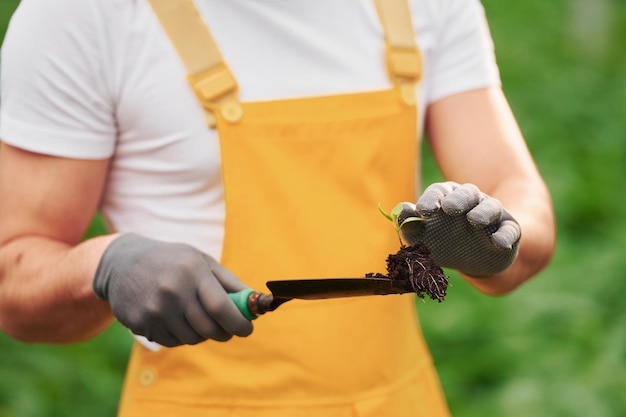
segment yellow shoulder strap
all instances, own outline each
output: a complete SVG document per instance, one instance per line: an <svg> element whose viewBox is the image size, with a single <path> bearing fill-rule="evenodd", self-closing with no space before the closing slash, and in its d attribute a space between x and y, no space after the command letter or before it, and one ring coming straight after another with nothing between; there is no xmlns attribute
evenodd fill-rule
<svg viewBox="0 0 626 417"><path fill-rule="evenodd" d="M408 104L415 104L415 86L420 80L422 76L422 64L421 55L416 43L411 11L409 5L409 0L374 0L385 35L387 67L392 82L399 87L404 101Z"/></svg>
<svg viewBox="0 0 626 417"><path fill-rule="evenodd" d="M220 111L225 119L232 122L239 120L243 114L243 110L238 98L238 87L235 78L223 59L218 47L195 6L192 0L149 0L156 15L169 38L183 62L188 74L187 79L205 110L208 124L212 127L216 127L215 111Z"/></svg>
<svg viewBox="0 0 626 417"><path fill-rule="evenodd" d="M216 43L202 19L192 0L149 0L156 15L186 67L189 83L205 110L209 126L216 127L214 111L220 111L225 119L234 123L242 117L243 110L238 98L238 87L235 79L225 62ZM415 37L408 0L374 0L385 34L387 53L387 66L390 77L394 84L399 87L403 100L408 104L415 104L415 84L420 81L422 70L421 56L415 41Z"/></svg>

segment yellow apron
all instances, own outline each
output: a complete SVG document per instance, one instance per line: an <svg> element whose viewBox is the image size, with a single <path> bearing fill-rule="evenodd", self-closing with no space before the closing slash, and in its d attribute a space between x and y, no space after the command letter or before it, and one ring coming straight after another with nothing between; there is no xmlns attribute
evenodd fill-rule
<svg viewBox="0 0 626 417"><path fill-rule="evenodd" d="M396 87L387 91L267 102L239 103L234 89L209 106L220 136L226 206L225 238L221 263L253 288L264 290L266 280L320 277L352 277L385 270L385 257L400 247L392 226L378 213L377 204L390 208L399 201L414 200L417 155L416 108L401 75L393 74L393 63L389 64ZM254 333L249 338L237 338L225 343L211 342L152 352L137 344L133 349L120 406L120 417L134 416L325 417L436 417L449 415L430 356L419 329L413 295L397 295L314 301L291 301L256 320Z"/></svg>

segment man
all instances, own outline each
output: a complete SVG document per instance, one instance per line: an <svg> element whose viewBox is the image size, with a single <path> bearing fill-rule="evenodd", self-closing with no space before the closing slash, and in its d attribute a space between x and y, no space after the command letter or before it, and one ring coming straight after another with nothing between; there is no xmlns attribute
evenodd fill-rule
<svg viewBox="0 0 626 417"><path fill-rule="evenodd" d="M129 367L119 415L438 416L448 414L430 357L419 331L411 295L288 303L251 324L227 294L262 286L269 279L348 277L383 268L386 255L398 248L397 236L377 211L377 204L388 208L402 201L417 201L417 206L405 205L400 218L419 217L421 226L403 234L405 241L424 241L440 265L455 268L477 289L489 295L507 294L543 268L552 256L555 233L550 199L503 95L483 11L477 1L448 0L382 1L233 1L23 0L14 16L3 47L0 176L0 328L23 341L60 343L87 340L117 319L139 337ZM417 200L418 143L424 125L436 160L447 182L430 185ZM95 212L100 209L113 233L81 242L82 237Z"/></svg>

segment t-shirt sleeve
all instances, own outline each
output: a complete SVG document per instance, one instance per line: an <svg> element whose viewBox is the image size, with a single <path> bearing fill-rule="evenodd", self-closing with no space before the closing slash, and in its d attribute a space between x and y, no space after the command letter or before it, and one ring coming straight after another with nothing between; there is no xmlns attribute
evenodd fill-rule
<svg viewBox="0 0 626 417"><path fill-rule="evenodd" d="M105 29L87 1L57 0L29 0L21 3L12 18L1 50L0 71L0 137L3 142L29 151L63 157L85 159L102 159L112 156L116 137L116 129L110 79L107 66L102 57L106 55Z"/></svg>
<svg viewBox="0 0 626 417"><path fill-rule="evenodd" d="M428 101L433 102L454 94L481 88L493 86L500 86L501 82L494 51L494 46L483 7L479 0L450 0L439 2L435 31L436 35L430 73Z"/></svg>

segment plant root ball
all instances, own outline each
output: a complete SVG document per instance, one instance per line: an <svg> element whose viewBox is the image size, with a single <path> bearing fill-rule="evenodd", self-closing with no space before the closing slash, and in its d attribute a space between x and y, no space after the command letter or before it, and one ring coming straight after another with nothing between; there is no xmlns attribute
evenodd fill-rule
<svg viewBox="0 0 626 417"><path fill-rule="evenodd" d="M448 278L444 273L441 267L434 262L430 256L430 250L424 245L420 243L410 246L402 246L398 252L389 255L386 261L387 265L387 275L379 274L368 274L365 276L374 277L383 277L399 281L408 283L408 288L412 288L419 298L424 299L427 295L433 300L441 302L445 299L448 283Z"/></svg>

